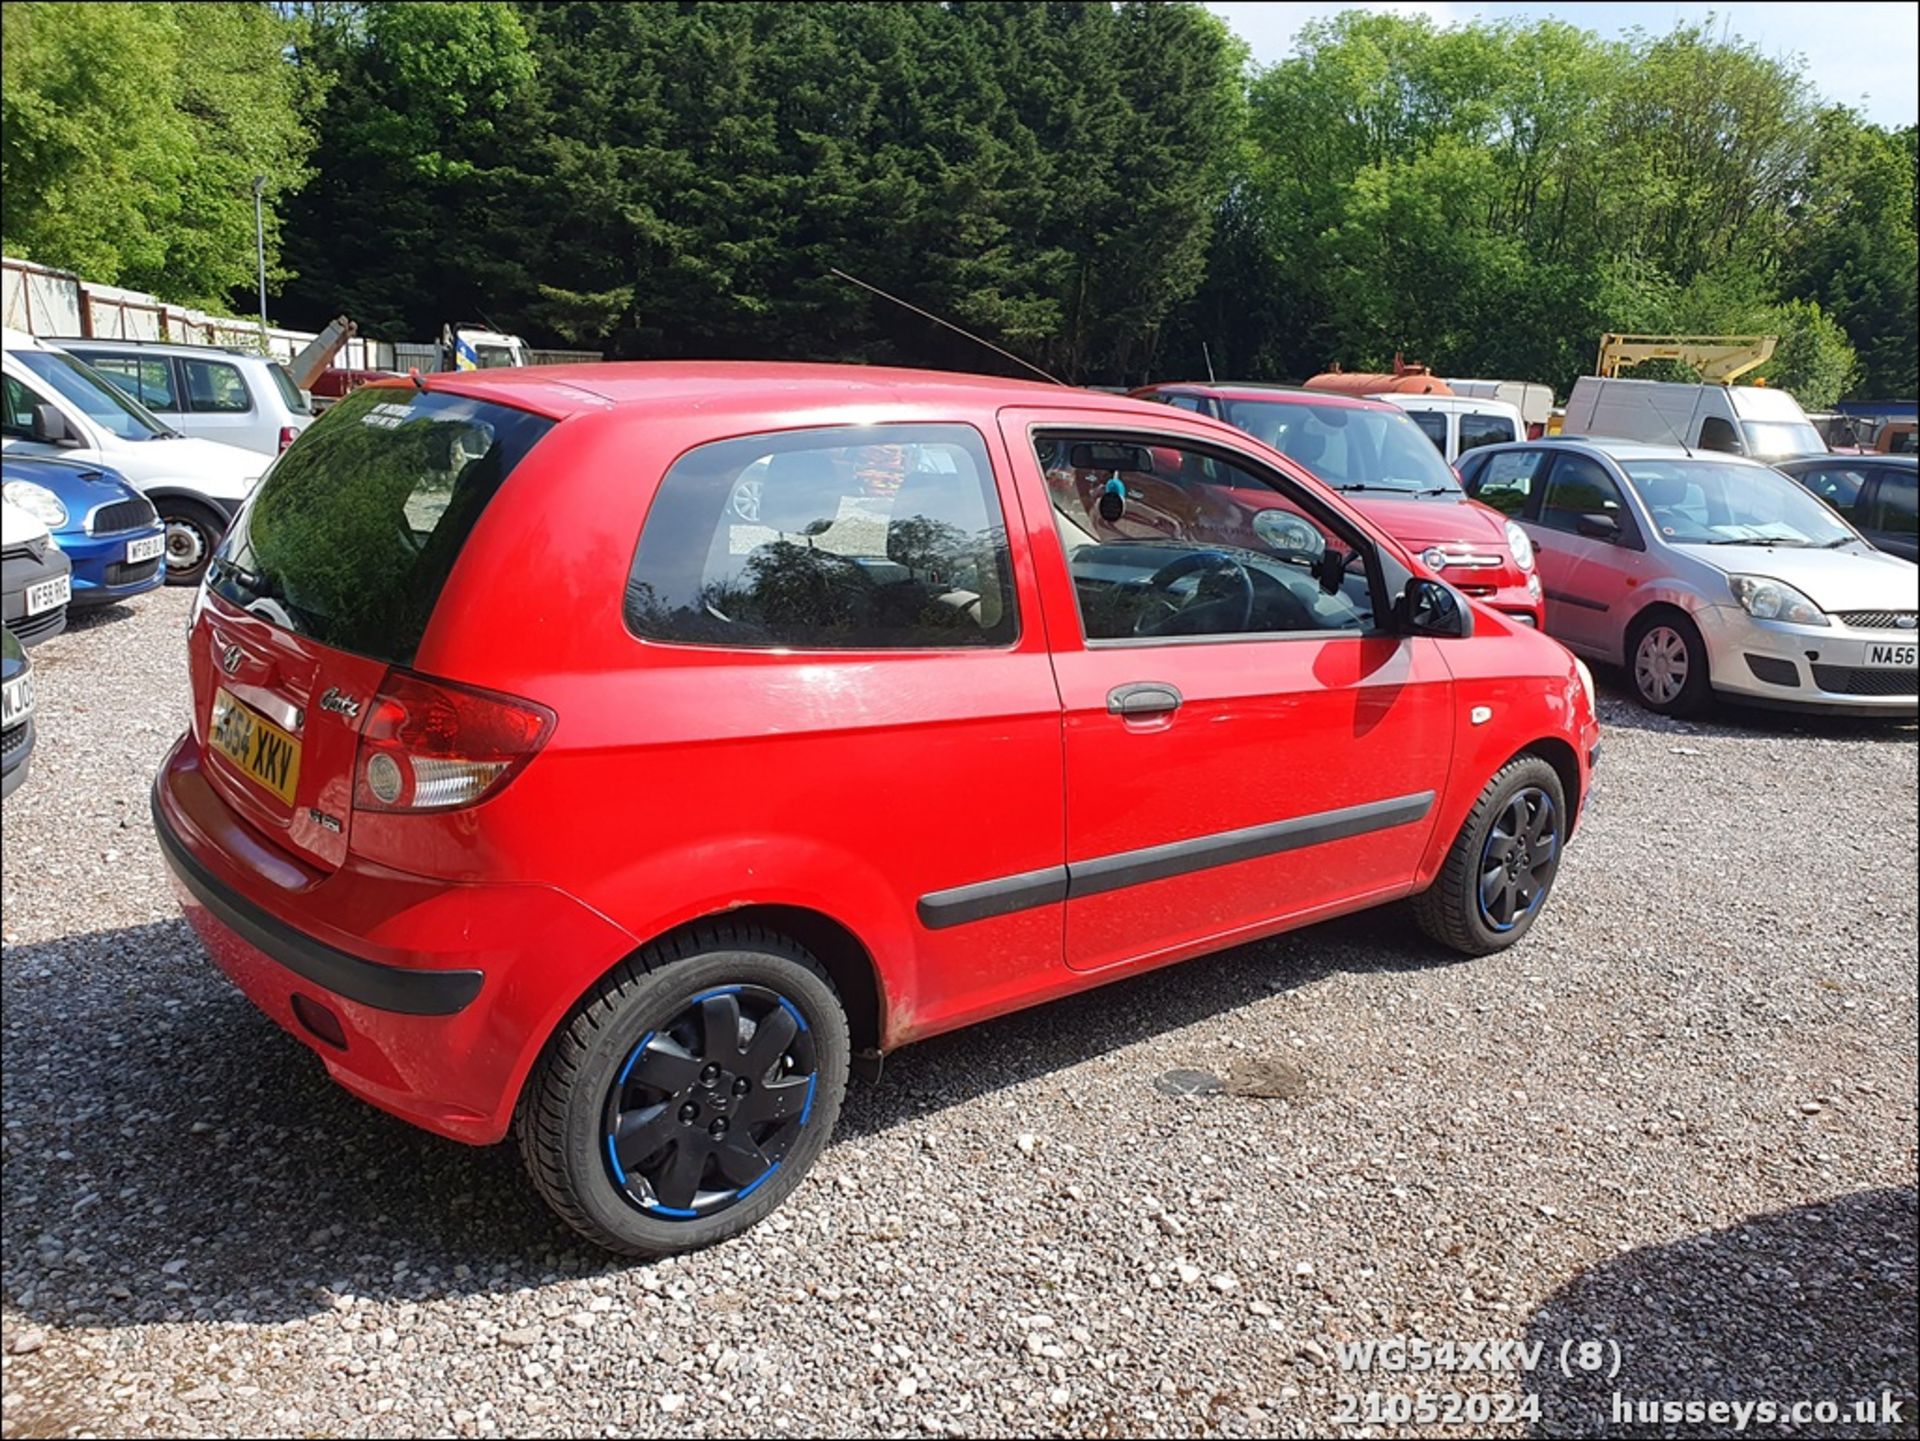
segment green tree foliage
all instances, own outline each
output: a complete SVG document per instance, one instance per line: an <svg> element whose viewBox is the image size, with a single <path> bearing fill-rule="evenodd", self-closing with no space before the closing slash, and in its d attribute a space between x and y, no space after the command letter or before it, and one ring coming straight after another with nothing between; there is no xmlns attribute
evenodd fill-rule
<svg viewBox="0 0 1920 1441"><path fill-rule="evenodd" d="M1915 273L1920 272L1920 210L1916 210L1916 177L1920 170L1914 126L1893 133L1863 123L1849 110L1834 108L1821 113L1789 240L1785 270L1790 293L1815 299L1844 330L1860 357L1859 391L1868 396L1911 398L1919 388Z"/></svg>
<svg viewBox="0 0 1920 1441"><path fill-rule="evenodd" d="M1244 328L1227 346L1236 364L1298 376L1337 360L1351 368L1380 368L1399 350L1453 372L1544 379L1562 388L1587 369L1604 330L1731 330L1778 301L1779 260L1790 244L1815 128L1798 68L1693 27L1611 43L1558 21L1437 28L1424 18L1350 12L1306 28L1297 54L1252 81L1248 212L1264 234L1267 260L1254 283L1305 294L1309 325L1292 333ZM1208 286L1235 286L1231 271L1215 271Z"/></svg>
<svg viewBox="0 0 1920 1441"><path fill-rule="evenodd" d="M319 78L300 75L282 59L296 27L266 8L251 4L91 4L9 3L3 28L4 90L0 95L0 225L7 251L189 303L218 305L234 290L251 294L255 270L252 177L265 175L268 205L303 181L312 136L304 118L318 96ZM271 265L280 244L277 221L266 235Z"/></svg>
<svg viewBox="0 0 1920 1441"><path fill-rule="evenodd" d="M497 3L383 3L313 6L292 69L327 81L328 101L317 118L316 175L290 204L288 259L297 276L285 292L289 319L315 327L344 310L369 333L432 339L446 321L486 321L528 292L525 240L512 223L529 208L526 177L507 160L523 152L536 65L526 28L514 7Z"/></svg>
<svg viewBox="0 0 1920 1441"><path fill-rule="evenodd" d="M843 268L1074 380L1108 383L1206 372L1294 380L1326 367L1381 368L1398 352L1454 372L1572 383L1607 330L1779 334L1768 378L1821 405L1846 388L1902 397L1916 390L1916 140L1816 103L1801 69L1703 26L1609 40L1557 20L1437 26L1420 17L1352 11L1306 26L1292 58L1257 72L1219 18L1192 3L874 3L311 0L277 4L9 4L5 29L4 228L7 249L185 300L251 296L250 176L269 175L269 246L286 322L315 327L344 309L371 335L420 340L465 320L624 357L803 357L1013 370L988 352L833 276Z"/></svg>

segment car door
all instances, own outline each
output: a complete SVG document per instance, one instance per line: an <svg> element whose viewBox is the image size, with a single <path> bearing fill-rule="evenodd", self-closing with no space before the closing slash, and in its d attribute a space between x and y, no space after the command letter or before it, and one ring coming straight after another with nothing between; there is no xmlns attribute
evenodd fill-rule
<svg viewBox="0 0 1920 1441"><path fill-rule="evenodd" d="M1537 497L1530 501L1530 520L1523 523L1533 541L1544 590L1548 632L1571 647L1617 658L1636 590L1646 570L1646 543L1619 482L1598 459L1573 451L1556 452Z"/></svg>
<svg viewBox="0 0 1920 1441"><path fill-rule="evenodd" d="M1451 677L1435 640L1394 635L1386 621L1377 552L1367 534L1297 480L1197 427L1127 423L1066 409L1005 411L1001 419L1026 515L1064 716L1068 965L1083 970L1184 955L1295 920L1334 913L1408 890L1432 829L1431 807L1451 754ZM1127 525L1131 496L1184 490L1184 530L1142 534ZM1312 568L1330 545L1355 557L1328 594Z"/></svg>

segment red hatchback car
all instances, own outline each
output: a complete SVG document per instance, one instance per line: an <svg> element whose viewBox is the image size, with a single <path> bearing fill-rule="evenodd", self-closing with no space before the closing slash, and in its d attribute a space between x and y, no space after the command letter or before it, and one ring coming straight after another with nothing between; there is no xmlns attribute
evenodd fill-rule
<svg viewBox="0 0 1920 1441"><path fill-rule="evenodd" d="M1222 947L1405 896L1430 934L1469 954L1511 945L1537 918L1587 794L1598 737L1589 675L1561 646L1423 576L1367 514L1243 431L1127 398L989 378L850 367L680 364L498 370L368 386L343 398L282 457L235 520L196 603L189 644L194 713L155 781L153 817L185 909L218 966L356 1095L444 1137L490 1144L514 1130L537 1188L586 1237L630 1255L688 1249L744 1229L779 1204L828 1142L851 1066L918 1038Z"/></svg>
<svg viewBox="0 0 1920 1441"><path fill-rule="evenodd" d="M1442 577L1466 594L1538 629L1545 628L1544 597L1528 535L1502 514L1467 497L1457 476L1405 411L1381 401L1316 390L1264 384L1226 383L1163 383L1132 391L1133 395L1227 421L1296 460L1336 490L1348 495L1409 551L1427 573Z"/></svg>

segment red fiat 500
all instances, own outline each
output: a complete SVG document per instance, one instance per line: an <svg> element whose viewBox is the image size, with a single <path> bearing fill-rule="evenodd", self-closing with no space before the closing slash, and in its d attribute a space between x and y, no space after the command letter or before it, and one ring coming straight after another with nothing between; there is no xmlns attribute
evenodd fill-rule
<svg viewBox="0 0 1920 1441"><path fill-rule="evenodd" d="M194 714L154 787L154 820L185 908L216 964L358 1096L445 1137L490 1144L515 1131L534 1181L562 1217L602 1246L639 1255L694 1247L746 1228L780 1202L826 1145L852 1064L930 1034L1246 940L1405 896L1428 933L1468 954L1509 946L1537 920L1586 797L1598 736L1589 675L1562 647L1424 575L1366 514L1247 433L1158 404L1005 380L863 368L701 364L497 370L370 386L347 395L285 454L236 519L197 601L189 642Z"/></svg>
<svg viewBox="0 0 1920 1441"><path fill-rule="evenodd" d="M1222 419L1278 449L1353 501L1416 559L1427 573L1438 575L1468 595L1540 630L1545 624L1544 597L1529 536L1504 515L1466 496L1456 474L1406 412L1386 402L1324 391L1251 383L1161 383L1134 391L1134 395Z"/></svg>

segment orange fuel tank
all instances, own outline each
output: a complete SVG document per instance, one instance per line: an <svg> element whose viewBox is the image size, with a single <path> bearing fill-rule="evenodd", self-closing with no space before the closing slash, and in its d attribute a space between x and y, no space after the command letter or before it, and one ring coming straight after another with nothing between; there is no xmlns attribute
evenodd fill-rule
<svg viewBox="0 0 1920 1441"><path fill-rule="evenodd" d="M1397 352L1392 373L1362 372L1345 372L1336 366L1307 380L1305 388L1359 396L1393 393L1447 396L1453 393L1445 381L1433 375L1427 365L1417 363L1407 364Z"/></svg>

